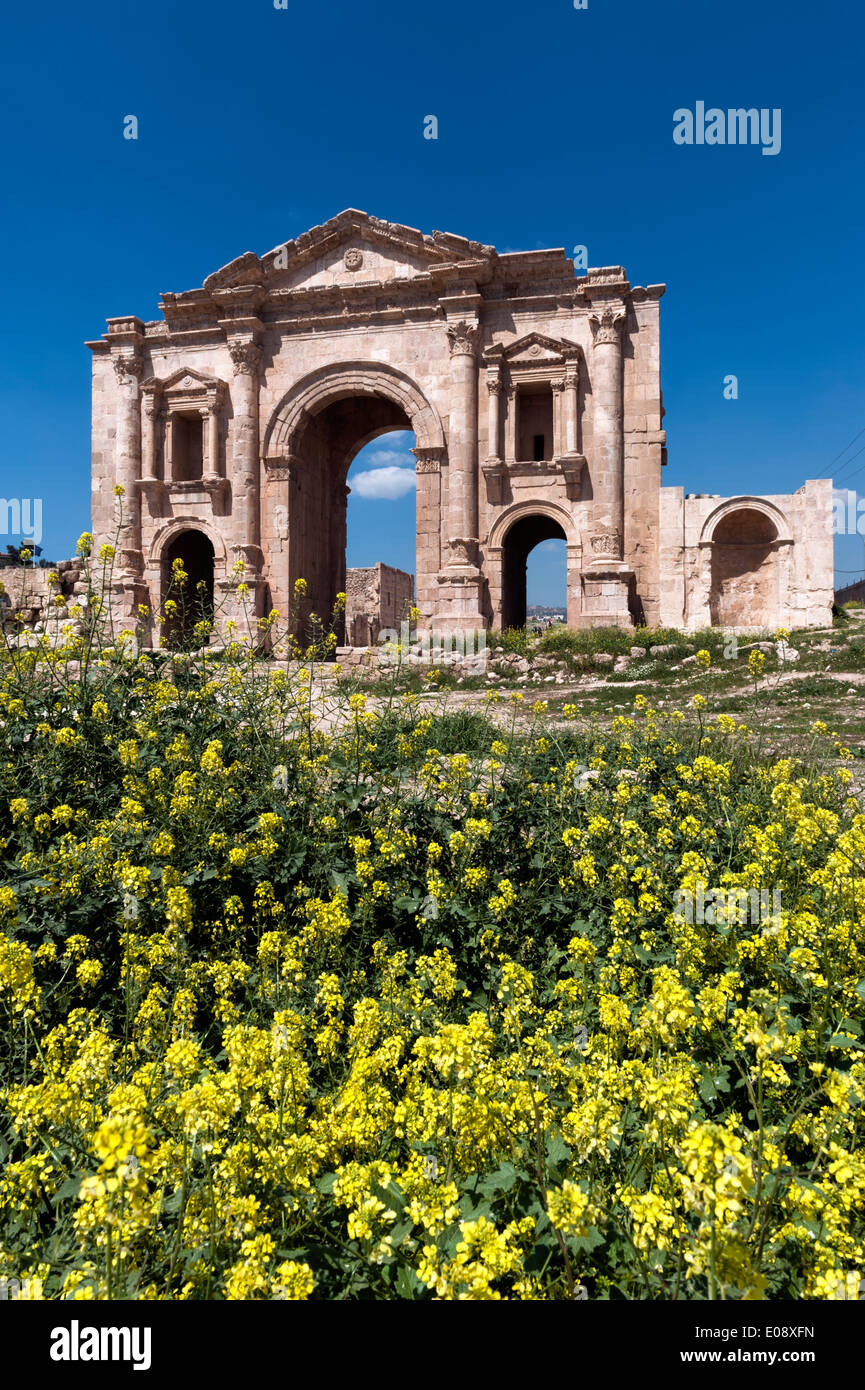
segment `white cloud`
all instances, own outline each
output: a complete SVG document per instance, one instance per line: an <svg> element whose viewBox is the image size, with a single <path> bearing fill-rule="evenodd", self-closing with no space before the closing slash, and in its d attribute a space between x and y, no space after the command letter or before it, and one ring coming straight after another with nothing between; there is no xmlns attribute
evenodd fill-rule
<svg viewBox="0 0 865 1390"><path fill-rule="evenodd" d="M380 449L373 451L364 458L364 463L376 468L390 466L415 467L415 458L404 449Z"/></svg>
<svg viewBox="0 0 865 1390"><path fill-rule="evenodd" d="M351 477L349 485L352 491L361 497L368 499L397 499L415 490L416 482L414 470L405 467L385 466L362 471Z"/></svg>

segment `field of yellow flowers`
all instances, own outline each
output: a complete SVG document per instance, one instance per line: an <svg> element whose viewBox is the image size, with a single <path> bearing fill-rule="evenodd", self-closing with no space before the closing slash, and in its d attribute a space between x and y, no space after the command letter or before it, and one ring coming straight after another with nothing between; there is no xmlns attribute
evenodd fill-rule
<svg viewBox="0 0 865 1390"><path fill-rule="evenodd" d="M309 668L286 674L231 648L222 658L133 656L121 642L88 662L78 656L8 651L0 667L0 1029L0 1276L37 1282L45 1299L768 1299L856 1297L864 1264L865 816L851 796L844 748L819 724L799 760L767 761L745 724L693 710L658 713L642 697L607 730L572 719L556 731L542 709L509 725L477 718L470 750L456 752L448 716L422 717L413 696L370 710L363 695L343 695L343 718L328 734L317 729ZM771 890L771 910L754 921L737 909L737 889ZM730 906L702 915L676 909L700 885Z"/></svg>

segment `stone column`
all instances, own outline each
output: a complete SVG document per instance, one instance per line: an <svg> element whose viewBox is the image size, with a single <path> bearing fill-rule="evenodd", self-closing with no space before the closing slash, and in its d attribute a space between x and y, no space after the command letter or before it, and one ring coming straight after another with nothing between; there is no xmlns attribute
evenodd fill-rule
<svg viewBox="0 0 865 1390"><path fill-rule="evenodd" d="M611 305L590 316L595 332L592 361L594 463L592 473L595 502L595 533L605 538L597 550L606 558L623 561L624 527L624 422L622 330L626 315L623 306Z"/></svg>
<svg viewBox="0 0 865 1390"><path fill-rule="evenodd" d="M498 373L493 374L488 371L487 386L489 395L488 408L488 462L501 462L500 427L500 407L502 388L502 383Z"/></svg>
<svg viewBox="0 0 865 1390"><path fill-rule="evenodd" d="M445 565L438 577L438 611L433 617L433 625L441 631L473 631L486 626L480 607L482 577L478 564L478 412L476 347L479 331L476 323L461 319L447 326L452 368L448 438L448 517L447 538L448 552Z"/></svg>
<svg viewBox="0 0 865 1390"><path fill-rule="evenodd" d="M471 557L478 541L477 462L477 368L476 347L478 336L478 327L463 320L447 328L451 358L452 380L450 399L448 450L449 462L449 539L463 541Z"/></svg>
<svg viewBox="0 0 865 1390"><path fill-rule="evenodd" d="M137 484L141 476L141 430L139 384L143 366L140 354L126 351L114 357L113 362L117 380L117 402L115 418L115 483L124 486L124 496L119 500L121 520L117 540L120 575L136 576L142 572L141 543L141 515Z"/></svg>
<svg viewBox="0 0 865 1390"><path fill-rule="evenodd" d="M142 456L143 465L142 472L142 480L146 483L151 483L157 481L157 451L159 422L161 411L152 393L145 397L143 420Z"/></svg>
<svg viewBox="0 0 865 1390"><path fill-rule="evenodd" d="M259 455L259 373L263 351L251 336L229 338L228 346L234 369L231 398L233 416L228 449L231 491L229 549L235 560L243 560L243 572L238 576L229 572L216 586L227 595L224 615L237 623L237 636L244 641L255 640L255 623L261 608L263 555L260 546ZM236 588L239 581L247 587L247 595L241 595Z"/></svg>
<svg viewBox="0 0 865 1390"><path fill-rule="evenodd" d="M563 401L565 384L563 380L551 381L553 400L553 428L552 451L551 457L555 459L561 456L565 451L565 437Z"/></svg>
<svg viewBox="0 0 865 1390"><path fill-rule="evenodd" d="M624 420L622 330L625 320L625 307L614 301L601 307L589 317L595 331L592 359L593 426L593 456L591 476L594 495L592 531L590 535L590 563L583 573L583 609L580 622L585 625L633 625L629 602L634 575L624 560Z"/></svg>
<svg viewBox="0 0 865 1390"><path fill-rule="evenodd" d="M170 408L164 407L161 413L161 417L164 423L163 434L163 475L166 482L174 481L173 428L173 417Z"/></svg>
<svg viewBox="0 0 865 1390"><path fill-rule="evenodd" d="M511 381L507 386L505 392L507 401L506 412L505 445L504 459L508 461L515 461L517 453L516 426L517 404L517 388Z"/></svg>
<svg viewBox="0 0 865 1390"><path fill-rule="evenodd" d="M262 355L261 348L251 339L235 339L228 344L235 372L232 393L233 421L231 459L231 474L233 533L234 545L242 548L246 562L257 570L260 538L258 473L259 469L259 442L258 377Z"/></svg>
<svg viewBox="0 0 865 1390"><path fill-rule="evenodd" d="M219 445L219 435L221 399L218 395L209 399L205 407L200 408L200 414L204 422L203 455L203 479L207 482L216 482L221 480Z"/></svg>
<svg viewBox="0 0 865 1390"><path fill-rule="evenodd" d="M564 443L565 453L574 454L578 452L577 426L578 422L578 367L576 363L570 363L566 369L564 385Z"/></svg>

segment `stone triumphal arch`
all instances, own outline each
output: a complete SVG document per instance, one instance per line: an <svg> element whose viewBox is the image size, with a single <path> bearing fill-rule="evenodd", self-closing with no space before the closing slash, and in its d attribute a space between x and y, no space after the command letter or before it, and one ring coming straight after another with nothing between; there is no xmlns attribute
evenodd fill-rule
<svg viewBox="0 0 865 1390"><path fill-rule="evenodd" d="M307 580L307 607L324 616L345 584L346 476L354 456L371 439L398 428L414 431L417 493L416 597L422 624L456 631L525 621L525 566L533 546L553 537L566 541L568 625L657 623L696 628L714 622L742 627L824 621L832 607L831 483L811 481L790 497L724 499L660 486L667 452L660 378L659 312L664 286L632 287L618 265L577 274L563 250L497 253L493 247L436 231L430 235L350 210L260 257L248 252L208 277L200 289L162 296L159 321L113 317L93 351L93 527L95 538L119 545L113 603L128 623L143 607L158 615L175 557L194 569L217 611L232 614L239 570L254 612L288 611L296 578ZM113 485L124 486L119 531Z"/></svg>

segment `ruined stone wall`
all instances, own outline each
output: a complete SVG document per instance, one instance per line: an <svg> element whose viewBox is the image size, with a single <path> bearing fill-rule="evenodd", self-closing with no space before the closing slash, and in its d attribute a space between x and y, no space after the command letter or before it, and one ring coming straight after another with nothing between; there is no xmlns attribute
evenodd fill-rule
<svg viewBox="0 0 865 1390"><path fill-rule="evenodd" d="M372 567L351 568L346 571L346 641L348 646L360 647L374 644L384 629L398 630L414 603L414 575L381 563Z"/></svg>
<svg viewBox="0 0 865 1390"><path fill-rule="evenodd" d="M793 494L725 498L715 495L684 495L681 488L661 488L659 508L661 589L660 624L692 631L714 625L741 631L816 626L830 623L833 598L832 482L827 479L808 481Z"/></svg>
<svg viewBox="0 0 865 1390"><path fill-rule="evenodd" d="M84 629L80 619L69 617L67 609L86 587L82 578L83 562L77 558L61 562L53 568L59 579L57 586L48 583L52 568L18 565L0 567L0 618L7 643L25 646L36 645L46 635L53 644L69 635L79 635Z"/></svg>

